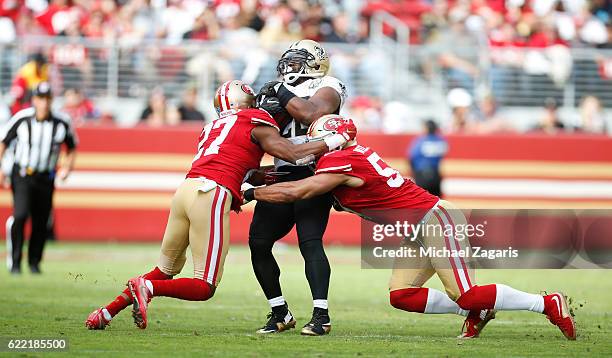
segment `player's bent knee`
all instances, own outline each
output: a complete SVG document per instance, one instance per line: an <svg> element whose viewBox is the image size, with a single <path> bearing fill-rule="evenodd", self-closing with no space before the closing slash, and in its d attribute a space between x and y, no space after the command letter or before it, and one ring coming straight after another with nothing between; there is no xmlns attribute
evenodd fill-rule
<svg viewBox="0 0 612 358"><path fill-rule="evenodd" d="M474 304L477 300L477 290L474 290L470 289L464 293L459 296L458 298L454 299L455 300L457 304L461 309L468 310L476 309L475 305Z"/></svg>
<svg viewBox="0 0 612 358"><path fill-rule="evenodd" d="M424 292L422 288L418 287L412 287L410 288L406 288L390 291L389 297L390 299L390 305L397 309L412 312L424 312L425 305L427 300L426 291ZM425 299L423 299L423 295L425 292Z"/></svg>
<svg viewBox="0 0 612 358"><path fill-rule="evenodd" d="M194 300L199 301L206 301L214 296L216 290L216 286L205 280L197 278L193 279L198 283L197 287L194 291Z"/></svg>
<svg viewBox="0 0 612 358"><path fill-rule="evenodd" d="M447 295L451 300L456 301L461 297L461 294L459 290L445 290Z"/></svg>
<svg viewBox="0 0 612 358"><path fill-rule="evenodd" d="M463 310L474 310L493 309L495 306L497 294L497 285L493 284L480 286L478 285L473 286L459 297L456 302Z"/></svg>
<svg viewBox="0 0 612 358"><path fill-rule="evenodd" d="M216 291L216 286L207 282L204 282L208 285L209 291L209 292L203 300L207 300L213 297Z"/></svg>

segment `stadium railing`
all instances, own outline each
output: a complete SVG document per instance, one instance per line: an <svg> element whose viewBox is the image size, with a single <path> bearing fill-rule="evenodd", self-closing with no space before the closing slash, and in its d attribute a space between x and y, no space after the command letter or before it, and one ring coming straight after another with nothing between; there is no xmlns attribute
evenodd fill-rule
<svg viewBox="0 0 612 358"><path fill-rule="evenodd" d="M492 93L502 105L527 107L542 106L547 98L554 98L560 106L576 107L584 96L593 95L599 98L604 107L612 107L612 64L612 50L554 47L543 49L525 49L489 48L486 44L479 47L443 49L430 45L403 45L401 39L410 35L397 29L397 41L383 36L374 36L370 42L362 44L324 43L331 56L332 74L340 78L347 86L350 97L367 96L379 98L384 102L399 101L416 104L437 106L444 103L446 92L453 87L466 87L475 94ZM171 45L158 41L148 41L133 43L121 39L115 42L82 38L48 37L25 37L12 44L0 45L0 90L6 94L13 78L32 52L41 51L47 55L52 66L51 78L55 88L61 91L70 87L81 88L88 97L112 99L143 99L153 87L161 86L170 97L178 97L186 87L196 86L202 99L209 98L220 81L229 78L241 78L257 88L275 76L276 61L288 44L281 44L268 48L255 43L234 45L223 42L184 41L179 45ZM437 58L446 51L472 60L477 69L477 75L468 75L454 69L441 67ZM378 24L388 23L390 19L380 18Z"/></svg>

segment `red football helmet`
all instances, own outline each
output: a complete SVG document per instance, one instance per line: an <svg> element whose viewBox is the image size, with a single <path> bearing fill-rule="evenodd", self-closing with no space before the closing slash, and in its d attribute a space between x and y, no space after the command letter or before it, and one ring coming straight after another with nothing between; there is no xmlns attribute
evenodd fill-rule
<svg viewBox="0 0 612 358"><path fill-rule="evenodd" d="M214 107L218 115L220 115L224 112L231 110L250 108L254 106L255 94L252 88L248 85L239 80L232 80L224 83L218 88L214 97Z"/></svg>
<svg viewBox="0 0 612 358"><path fill-rule="evenodd" d="M349 131L356 133L357 131L356 127L352 119L335 114L329 114L323 116L311 123L307 133L307 137L309 141L313 141L322 140L327 137L337 133L340 126L348 126ZM345 143L342 147L343 148L352 146L356 144L356 139L352 139Z"/></svg>

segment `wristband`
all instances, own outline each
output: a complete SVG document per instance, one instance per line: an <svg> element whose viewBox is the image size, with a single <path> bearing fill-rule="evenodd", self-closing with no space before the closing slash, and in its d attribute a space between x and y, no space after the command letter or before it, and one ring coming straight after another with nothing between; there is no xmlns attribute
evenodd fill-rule
<svg viewBox="0 0 612 358"><path fill-rule="evenodd" d="M286 107L288 103L292 98L297 97L295 94L288 89L282 84L278 88L276 97L278 98L280 103L283 108L287 108Z"/></svg>
<svg viewBox="0 0 612 358"><path fill-rule="evenodd" d="M255 188L250 188L245 191L244 190L243 196L245 200L245 201L249 202L256 199L254 194Z"/></svg>
<svg viewBox="0 0 612 358"><path fill-rule="evenodd" d="M346 143L346 139L340 134L334 134L330 136L325 138L324 137L324 141L328 147L329 151L331 151L345 144Z"/></svg>
<svg viewBox="0 0 612 358"><path fill-rule="evenodd" d="M299 166L306 165L307 165L315 161L316 157L312 154L309 154L309 155L303 158L296 160L295 164Z"/></svg>

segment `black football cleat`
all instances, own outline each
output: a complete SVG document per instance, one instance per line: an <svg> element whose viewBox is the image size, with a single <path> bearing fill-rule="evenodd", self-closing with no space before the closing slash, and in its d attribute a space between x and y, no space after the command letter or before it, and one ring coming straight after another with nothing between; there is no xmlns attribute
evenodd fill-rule
<svg viewBox="0 0 612 358"><path fill-rule="evenodd" d="M301 331L301 335L314 336L320 336L328 334L331 330L331 321L329 316L326 310L325 311L314 308L313 315L311 321L304 326Z"/></svg>
<svg viewBox="0 0 612 358"><path fill-rule="evenodd" d="M30 272L33 274L41 274L41 271L39 265L31 265L30 268Z"/></svg>
<svg viewBox="0 0 612 358"><path fill-rule="evenodd" d="M296 320L288 309L283 312L270 312L267 316L268 320L266 324L256 332L259 334L264 334L277 333L294 328L296 324ZM287 305L284 306L287 307Z"/></svg>

